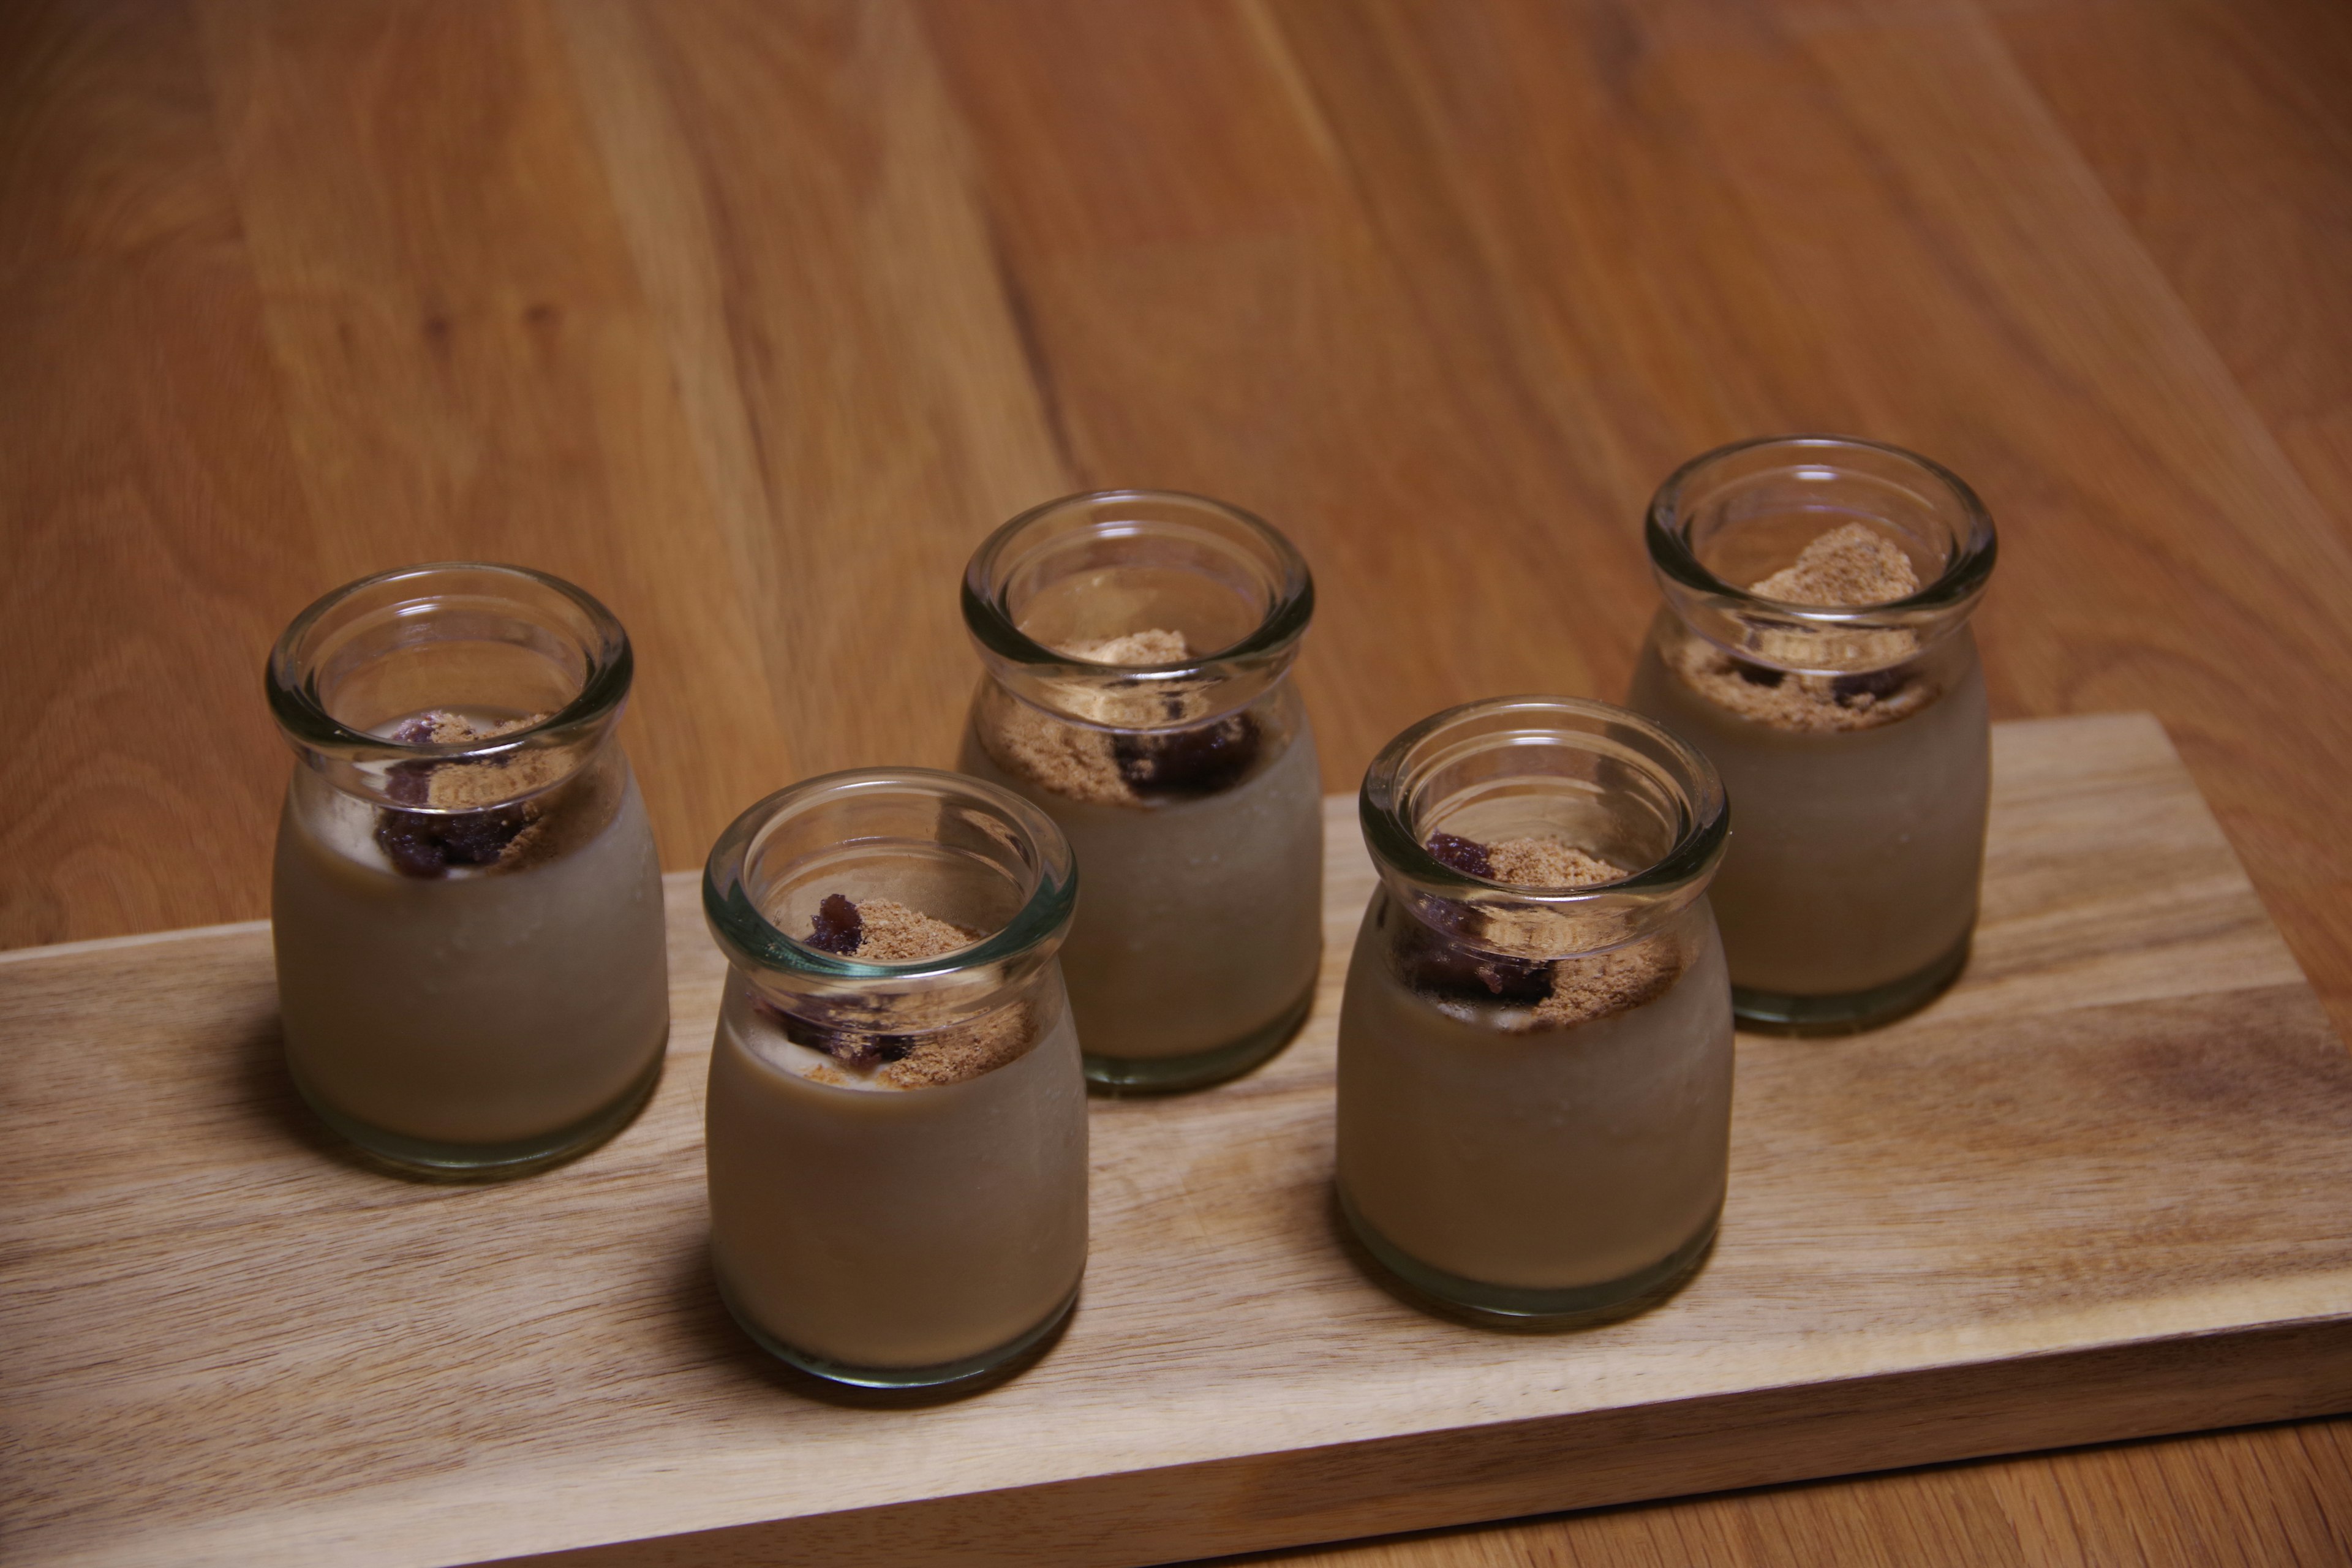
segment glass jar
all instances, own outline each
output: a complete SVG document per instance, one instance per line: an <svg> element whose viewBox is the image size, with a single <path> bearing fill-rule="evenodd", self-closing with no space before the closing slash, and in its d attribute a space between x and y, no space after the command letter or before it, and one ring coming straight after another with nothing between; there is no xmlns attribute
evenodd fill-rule
<svg viewBox="0 0 2352 1568"><path fill-rule="evenodd" d="M1422 721L1391 742L1368 770L1360 796L1363 836L1380 878L1351 957L1339 1026L1337 1181L1343 1213L1370 1253L1421 1294L1473 1317L1556 1321L1624 1310L1664 1294L1695 1269L1712 1244L1725 1193L1733 1071L1733 1025L1722 951L1706 894L1727 838L1726 798L1707 760L1656 725L1607 703L1521 696L1467 704Z"/></svg>
<svg viewBox="0 0 2352 1568"><path fill-rule="evenodd" d="M1964 967L1976 915L1990 793L1990 729L1984 681L1969 621L1996 561L1994 525L1968 485L1932 461L1895 447L1850 438L1791 436L1739 443L1696 458L1665 480L1649 508L1645 540L1664 599L1637 667L1627 702L1700 747L1717 765L1741 819L1713 893L1741 1019L1780 1032L1834 1032L1868 1027L1924 1005Z"/></svg>
<svg viewBox="0 0 2352 1568"><path fill-rule="evenodd" d="M294 621L270 654L266 684L272 712L297 757L280 820L273 879L273 930L286 1058L302 1096L330 1126L370 1153L408 1171L448 1176L517 1174L587 1150L628 1123L651 1092L660 1072L668 1024L665 923L657 859L645 806L614 730L632 681L630 643L611 613L578 587L520 567L457 563L400 569L367 577L324 596Z"/></svg>
<svg viewBox="0 0 2352 1568"><path fill-rule="evenodd" d="M959 766L1034 801L1066 834L1088 884L1064 959L1089 1079L1114 1091L1197 1088L1246 1070L1277 1051L1307 1016L1320 963L1321 839L1319 765L1304 707L1287 676L1313 610L1312 579L1296 550L1265 521L1211 500L1168 492L1106 491L1054 500L1006 523L974 553L963 581L962 612L986 671L973 703Z"/></svg>
<svg viewBox="0 0 2352 1568"><path fill-rule="evenodd" d="M740 1326L772 1353L822 1378L867 1387L918 1387L955 1382L999 1369L1045 1338L1074 1304L1087 1258L1087 1136L1085 1079L1058 962L1077 890L1069 847L1050 820L1017 795L961 774L909 769L833 773L785 789L743 813L712 847L703 888L708 923L732 966L714 1042L706 1115L712 1255L722 1296Z"/></svg>

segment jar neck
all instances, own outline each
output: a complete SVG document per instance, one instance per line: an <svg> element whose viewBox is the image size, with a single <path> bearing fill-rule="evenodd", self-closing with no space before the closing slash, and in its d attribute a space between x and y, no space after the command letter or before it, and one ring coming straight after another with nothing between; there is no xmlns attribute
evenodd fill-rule
<svg viewBox="0 0 2352 1568"><path fill-rule="evenodd" d="M562 784L598 755L616 724L632 682L633 657L625 633L609 610L582 590L551 576L513 566L460 563L397 569L356 581L323 596L294 620L271 651L264 679L272 714L298 759L336 790L375 805L425 813L468 811L525 800ZM462 791L421 787L435 778L465 780Z"/></svg>
<svg viewBox="0 0 2352 1568"><path fill-rule="evenodd" d="M1909 661L1962 628L1985 590L1998 552L1994 525L1979 500L1962 480L1935 462L1897 447L1848 437L1801 436L1758 439L1718 448L1688 461L1663 484L1651 502L1643 532L1654 575L1672 612L1685 629L1745 661L1787 671L1833 676L1889 668ZM1877 603L1827 605L1769 595L1764 584L1785 581L1811 545L1851 525L1900 559L1899 580L1916 586Z"/></svg>
<svg viewBox="0 0 2352 1568"><path fill-rule="evenodd" d="M1135 731L1198 726L1247 706L1284 679L1314 610L1311 575L1290 542L1259 518L1205 498L1163 491L1104 491L1063 498L1010 521L980 547L967 567L961 598L967 628L991 679L1021 700L1072 721Z"/></svg>
<svg viewBox="0 0 2352 1568"><path fill-rule="evenodd" d="M812 779L769 796L739 816L715 843L706 866L702 894L708 924L729 961L758 996L782 1011L835 1029L878 1033L921 1032L992 1012L1032 989L1048 971L1066 934L1076 895L1076 868L1066 841L1049 817L1018 795L967 775L919 769L852 771ZM856 908L879 899L972 935L970 944L934 956L898 961L860 955L861 941L841 942L837 898Z"/></svg>
<svg viewBox="0 0 2352 1568"><path fill-rule="evenodd" d="M1703 896L1720 861L1729 825L1720 778L1706 758L1654 722L1612 705L1580 699L1519 696L1473 703L1435 715L1396 737L1368 769L1359 801L1365 840L1386 891L1415 917L1462 945L1519 957L1559 957L1601 951L1663 931ZM1523 841L1567 846L1624 873L1613 879L1552 888L1515 885L1481 872L1489 847Z"/></svg>

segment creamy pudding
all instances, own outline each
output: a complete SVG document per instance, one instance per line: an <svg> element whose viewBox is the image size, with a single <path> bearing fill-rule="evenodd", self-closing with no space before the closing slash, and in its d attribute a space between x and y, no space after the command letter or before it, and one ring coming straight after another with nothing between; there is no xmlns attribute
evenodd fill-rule
<svg viewBox="0 0 2352 1568"><path fill-rule="evenodd" d="M1902 708L1880 722L1798 728L1779 706L1744 705L1706 666L1717 657L1661 627L1638 666L1627 705L1662 721L1705 751L1719 768L1739 822L1711 894L1737 985L1747 991L1800 998L1865 992L1948 963L1956 969L1975 923L1990 791L1990 722L1983 679L1964 629L1931 660L1915 661Z"/></svg>
<svg viewBox="0 0 2352 1568"><path fill-rule="evenodd" d="M959 764L964 771L1024 794L1059 825L1084 870L1087 889L1063 958L1082 1036L1105 1081L1150 1080L1154 1063L1187 1068L1217 1052L1280 1043L1302 1016L1320 963L1320 771L1302 706L1286 685L1250 709L1215 722L1205 736L1139 734L1064 722L999 690L982 693Z"/></svg>
<svg viewBox="0 0 2352 1568"><path fill-rule="evenodd" d="M657 1074L668 1027L662 895L650 826L626 762L616 753L528 805L430 816L306 796L325 786L299 778L281 824L273 884L273 927L287 1058L299 1087L323 1116L373 1145L397 1142L421 1159L475 1163L505 1149L530 1149L633 1107Z"/></svg>
<svg viewBox="0 0 2352 1568"><path fill-rule="evenodd" d="M708 1119L713 1258L731 1310L763 1339L826 1363L863 1369L920 1369L981 1357L1056 1320L1076 1291L1087 1257L1085 1089L1076 1033L1058 989L1044 989L979 1021L906 1039L831 1035L798 1024L740 983L730 986L714 1048Z"/></svg>
<svg viewBox="0 0 2352 1568"><path fill-rule="evenodd" d="M706 1116L713 1267L730 1311L763 1348L819 1376L867 1386L916 1386L958 1381L1003 1365L1052 1331L1074 1302L1087 1257L1087 1124L1081 1053L1055 953L1068 923L1070 857L1047 819L1006 794L968 778L910 770L829 776L787 791L749 812L714 847L705 894L713 929L733 964L715 1039Z"/></svg>
<svg viewBox="0 0 2352 1568"><path fill-rule="evenodd" d="M1457 1309L1515 1318L1568 1317L1618 1309L1668 1289L1702 1258L1714 1235L1726 1187L1733 1061L1732 1017L1722 952L1704 890L1722 842L1721 796L1700 757L1622 710L1564 700L1515 699L1454 710L1399 738L1366 777L1367 838L1382 875L1352 952L1339 1027L1337 1178L1344 1213L1371 1253L1412 1287ZM1613 800L1604 792L1629 760L1664 780ZM1549 728L1556 748L1529 744Z"/></svg>
<svg viewBox="0 0 2352 1568"><path fill-rule="evenodd" d="M1671 602L1654 625L1629 692L1628 705L1669 725L1712 758L1734 803L1738 826L1712 893L1740 1016L1760 1025L1804 1030L1864 1027L1924 1004L1960 971L1975 921L1990 794L1990 731L1986 689L1967 616L1990 568L1991 526L1958 482L1891 450L1821 439L1782 460L1768 452L1720 485L1729 499L1709 501L1708 480L1677 476L1654 506L1650 542ZM1686 541L1698 529L1721 567L1752 573L1743 586L1707 582ZM1664 500L1678 483L1702 499Z"/></svg>
<svg viewBox="0 0 2352 1568"><path fill-rule="evenodd" d="M332 594L295 622L272 657L269 695L298 757L278 833L272 905L281 1020L289 1069L305 1099L330 1125L378 1157L417 1172L447 1175L516 1174L592 1146L631 1119L658 1078L668 1026L663 895L650 825L626 759L610 734L629 682L626 638L606 611L571 586L514 568L458 565L386 574Z"/></svg>
<svg viewBox="0 0 2352 1568"><path fill-rule="evenodd" d="M1106 492L1053 502L1006 525L976 552L965 578L965 617L988 671L972 706L959 766L1022 795L1055 820L1076 852L1087 886L1064 960L1089 1079L1113 1091L1194 1088L1245 1070L1279 1048L1306 1016L1320 958L1321 785L1310 724L1286 674L1311 612L1312 585L1296 551L1265 523L1213 501L1160 492Z"/></svg>

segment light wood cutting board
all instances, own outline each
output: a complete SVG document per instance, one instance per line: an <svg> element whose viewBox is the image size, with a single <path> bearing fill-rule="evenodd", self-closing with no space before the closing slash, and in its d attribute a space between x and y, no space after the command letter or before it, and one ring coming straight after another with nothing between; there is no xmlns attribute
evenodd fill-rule
<svg viewBox="0 0 2352 1568"><path fill-rule="evenodd" d="M1984 917L1969 973L1927 1012L1878 1034L1841 1040L1741 1039L1730 1199L1717 1251L1693 1286L1647 1316L1574 1334L1499 1334L1420 1315L1370 1280L1338 1237L1328 1195L1333 1026L1344 958L1370 880L1347 798L1329 801L1325 989L1301 1038L1257 1074L1192 1098L1094 1105L1094 1258L1072 1327L1024 1376L961 1401L912 1405L834 1398L749 1347L719 1307L705 1266L699 1102L722 966L703 931L693 876L670 878L674 1028L666 1081L638 1123L573 1165L502 1187L438 1187L389 1179L346 1160L297 1104L278 1066L267 929L257 924L0 953L0 1557L16 1564L440 1564L546 1552L585 1563L905 1563L1126 1564L1976 1455L2352 1408L2352 1058L2347 1058L2158 726L2141 715L1999 726Z"/></svg>

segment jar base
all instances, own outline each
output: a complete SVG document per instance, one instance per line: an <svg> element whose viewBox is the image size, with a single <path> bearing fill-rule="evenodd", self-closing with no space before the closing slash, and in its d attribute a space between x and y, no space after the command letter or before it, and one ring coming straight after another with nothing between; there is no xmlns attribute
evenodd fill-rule
<svg viewBox="0 0 2352 1568"><path fill-rule="evenodd" d="M1316 984L1310 984L1304 994L1273 1021L1226 1045L1185 1056L1146 1058L1126 1058L1084 1053L1084 1073L1091 1088L1112 1097L1180 1092L1207 1087L1243 1074L1272 1058L1289 1042L1306 1020L1314 1002Z"/></svg>
<svg viewBox="0 0 2352 1568"><path fill-rule="evenodd" d="M1885 1025L1924 1007L1951 985L1965 967L1971 949L1972 929L1953 948L1911 974L1876 987L1832 995L1803 995L1775 993L1732 984L1733 1005L1738 1026L1751 1032L1798 1037L1856 1033Z"/></svg>
<svg viewBox="0 0 2352 1568"><path fill-rule="evenodd" d="M721 1275L717 1283L721 1301L739 1328L764 1352L785 1363L824 1381L849 1387L872 1390L914 1390L936 1388L983 1379L1008 1367L1045 1341L1064 1323L1078 1299L1082 1281L1034 1326L999 1347L956 1361L922 1367L861 1367L837 1362L798 1349L756 1325L737 1305Z"/></svg>
<svg viewBox="0 0 2352 1568"><path fill-rule="evenodd" d="M665 1048L656 1052L649 1068L614 1102L571 1126L531 1139L495 1144L454 1144L413 1139L373 1126L328 1106L295 1076L295 1086L306 1104L325 1124L372 1161L408 1176L442 1181L497 1181L530 1174L584 1154L614 1137L634 1121L650 1099L660 1079L666 1058Z"/></svg>
<svg viewBox="0 0 2352 1568"><path fill-rule="evenodd" d="M1351 1232L1377 1262L1415 1296L1450 1314L1488 1326L1530 1328L1568 1328L1619 1319L1652 1307L1680 1288L1706 1258L1717 1237L1721 1212L1719 1205L1693 1236L1658 1262L1611 1281L1557 1289L1508 1287L1472 1280L1426 1265L1396 1247L1361 1215L1343 1186L1338 1192L1339 1208Z"/></svg>

